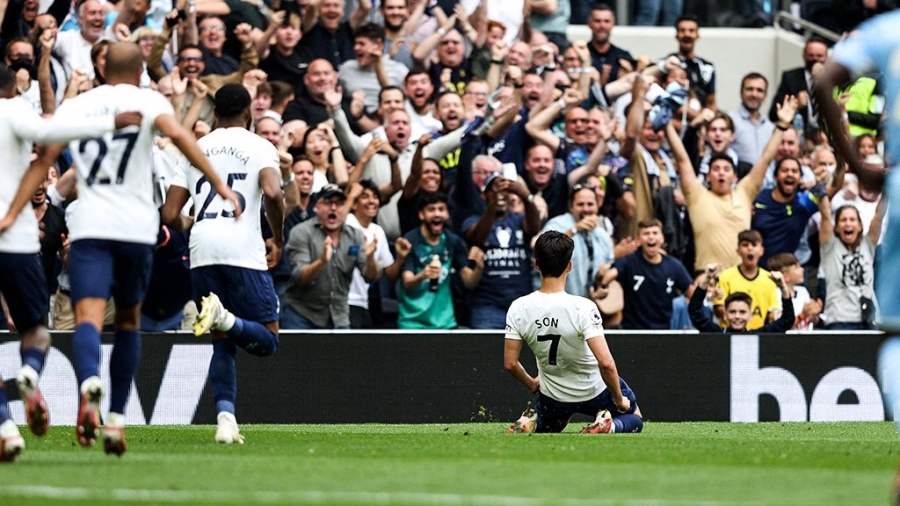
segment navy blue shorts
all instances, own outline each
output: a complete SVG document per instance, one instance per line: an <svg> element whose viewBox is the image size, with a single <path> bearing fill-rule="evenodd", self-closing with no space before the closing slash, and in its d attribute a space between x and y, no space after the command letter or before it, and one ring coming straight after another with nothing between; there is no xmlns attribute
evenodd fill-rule
<svg viewBox="0 0 900 506"><path fill-rule="evenodd" d="M105 300L114 297L116 304L122 307L132 307L142 301L148 289L152 269L154 245L95 239L80 239L71 244L69 255L69 270L71 290L71 297L73 305L83 298L100 298Z"/></svg>
<svg viewBox="0 0 900 506"><path fill-rule="evenodd" d="M20 332L30 329L36 325L43 322L49 310L49 294L44 272L39 254L35 253L28 254L0 253L0 290L6 299L11 317Z"/></svg>
<svg viewBox="0 0 900 506"><path fill-rule="evenodd" d="M533 407L538 415L535 432L561 432L568 424L570 418L576 413L587 415L594 418L600 410L608 410L613 417L620 414L612 401L610 392L607 388L595 398L581 402L573 403L557 401L541 394ZM623 395L631 401L631 407L628 413L634 413L637 408L637 403L635 395L625 381L620 377L620 387Z"/></svg>
<svg viewBox="0 0 900 506"><path fill-rule="evenodd" d="M240 318L260 323L274 322L279 320L279 301L269 272L225 265L211 265L191 269L191 276L194 299L199 309L201 304L201 298L206 296L211 292L217 295L225 308Z"/></svg>

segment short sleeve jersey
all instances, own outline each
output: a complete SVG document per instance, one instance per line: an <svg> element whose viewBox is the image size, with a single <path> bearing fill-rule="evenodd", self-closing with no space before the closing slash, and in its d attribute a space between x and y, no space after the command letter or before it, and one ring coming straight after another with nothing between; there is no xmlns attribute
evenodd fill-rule
<svg viewBox="0 0 900 506"><path fill-rule="evenodd" d="M98 137L71 142L69 147L77 173L79 205L72 215L69 225L71 242L81 239L101 239L155 245L159 226L159 214L154 199L154 188L151 162L153 141L157 131L154 124L158 116L166 114L175 115L172 106L162 95L154 91L124 84L114 86L104 85L86 92L63 103L55 114L73 120L80 118L112 115L129 111L140 111L143 116L141 127L132 126Z"/></svg>
<svg viewBox="0 0 900 506"><path fill-rule="evenodd" d="M614 265L618 272L618 279L623 288L624 300L622 327L626 329L651 329L662 330L669 329L672 312L672 299L685 291L692 282L690 275L679 261L664 255L660 264L653 264L645 260L642 252L640 250L616 261Z"/></svg>
<svg viewBox="0 0 900 506"><path fill-rule="evenodd" d="M222 199L202 172L191 165L187 158L182 158L172 186L187 188L194 202L194 223L190 232L191 268L212 265L227 265L257 270L267 270L264 242L261 229L261 218L262 192L259 180L259 173L267 167L278 171L279 159L275 146L242 127L217 128L196 143L209 161L220 179L225 182L236 192L243 208L240 219L235 219L231 205Z"/></svg>
<svg viewBox="0 0 900 506"><path fill-rule="evenodd" d="M602 318L596 305L590 300L563 292L547 293L536 291L514 301L508 310L505 339L523 340L535 355L539 372L542 393L557 401L566 402L580 402L594 398L606 389L601 377L598 363L586 340L603 336Z"/></svg>

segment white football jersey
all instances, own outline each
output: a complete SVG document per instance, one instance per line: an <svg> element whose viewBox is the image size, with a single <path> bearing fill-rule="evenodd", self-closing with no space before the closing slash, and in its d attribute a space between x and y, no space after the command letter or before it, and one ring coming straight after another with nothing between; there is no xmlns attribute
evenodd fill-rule
<svg viewBox="0 0 900 506"><path fill-rule="evenodd" d="M229 128L218 128L198 141L198 145L207 157L218 176L236 192L243 205L243 211L239 219L235 219L231 205L221 198L200 170L192 166L186 158L182 159L171 185L186 188L191 195L194 203L194 221L190 237L191 268L212 265L228 265L258 270L267 270L264 242L261 231L261 208L263 195L259 180L259 173L266 168L279 169L279 158L276 148L269 142L243 128L233 127Z"/></svg>
<svg viewBox="0 0 900 506"><path fill-rule="evenodd" d="M585 298L562 292L548 294L537 291L514 301L508 310L506 328L506 339L524 340L535 356L539 372L541 393L561 402L580 402L594 398L606 389L600 373L598 362L586 343L588 339L603 335L602 319L596 304Z"/></svg>
<svg viewBox="0 0 900 506"><path fill-rule="evenodd" d="M157 117L164 114L175 115L171 105L160 93L126 84L114 86L104 85L67 100L59 108L57 115L71 119L85 118L138 110L143 116L141 127L128 127L109 134L70 143L70 149L77 174L78 197L81 202L69 225L71 242L81 239L102 239L155 245L159 229L159 214L154 199L154 187L151 152L157 129L154 124Z"/></svg>
<svg viewBox="0 0 900 506"><path fill-rule="evenodd" d="M82 118L75 121L68 121L63 118L42 119L26 101L19 97L11 99L0 99L0 216L5 216L18 189L22 178L29 167L33 141L59 143L85 136L101 135L114 130L115 122L113 117L109 115L93 118ZM36 253L40 250L38 222L29 204L20 213L12 227L0 235L0 251L7 253Z"/></svg>

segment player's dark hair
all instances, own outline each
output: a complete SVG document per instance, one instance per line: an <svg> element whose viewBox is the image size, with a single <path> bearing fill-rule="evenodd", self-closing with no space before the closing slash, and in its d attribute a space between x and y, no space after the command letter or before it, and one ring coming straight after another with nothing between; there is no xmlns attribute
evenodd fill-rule
<svg viewBox="0 0 900 506"><path fill-rule="evenodd" d="M799 261L794 254L787 252L782 252L770 257L767 262L767 269L771 272L778 272L787 267L795 265L799 265Z"/></svg>
<svg viewBox="0 0 900 506"><path fill-rule="evenodd" d="M710 156L709 163L710 168L714 162L720 160L727 161L730 166L731 166L733 171L736 171L734 160L726 153L718 153L714 153Z"/></svg>
<svg viewBox="0 0 900 506"><path fill-rule="evenodd" d="M240 118L243 113L250 107L251 102L251 98L249 93L244 86L238 83L229 83L220 88L215 95L215 116L220 119L233 119Z"/></svg>
<svg viewBox="0 0 900 506"><path fill-rule="evenodd" d="M436 192L420 192L419 203L418 210L420 211L428 206L434 204L441 203L448 204L448 197L444 192L438 191Z"/></svg>
<svg viewBox="0 0 900 506"><path fill-rule="evenodd" d="M11 88L15 86L16 82L14 73L4 64L0 63L0 92L2 92L2 98L5 98Z"/></svg>
<svg viewBox="0 0 900 506"><path fill-rule="evenodd" d="M541 234L536 241L534 249L534 259L536 266L540 271L541 277L550 278L558 278L564 273L573 253L574 247L574 241L565 234L557 231L550 230Z"/></svg>
<svg viewBox="0 0 900 506"><path fill-rule="evenodd" d="M738 235L738 244L744 243L757 244L762 244L763 240L762 236L759 231L751 229L742 231Z"/></svg>
<svg viewBox="0 0 900 506"><path fill-rule="evenodd" d="M385 38L385 29L380 25L373 23L368 23L361 26L354 31L353 35L354 39L359 38L365 38L374 42L383 41Z"/></svg>
<svg viewBox="0 0 900 506"><path fill-rule="evenodd" d="M727 309L731 303L736 302L742 302L747 303L748 307L752 307L752 298L747 293L741 292L735 292L726 297L724 304L724 307Z"/></svg>

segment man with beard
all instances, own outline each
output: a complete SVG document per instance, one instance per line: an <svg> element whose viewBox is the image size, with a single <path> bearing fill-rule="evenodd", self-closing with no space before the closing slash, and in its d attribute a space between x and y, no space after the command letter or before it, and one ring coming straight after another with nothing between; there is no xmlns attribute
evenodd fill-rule
<svg viewBox="0 0 900 506"><path fill-rule="evenodd" d="M755 230L744 230L738 234L738 245L737 252L741 261L736 265L726 269L718 275L718 286L720 293L714 301L714 310L723 328L729 323L725 316L726 307L725 302L733 293L743 293L749 295L752 300L751 309L751 317L746 326L746 330L755 330L776 319L782 311L781 302L777 294L779 288L770 277L770 272L758 266L765 250L761 234Z"/></svg>
<svg viewBox="0 0 900 506"><path fill-rule="evenodd" d="M580 183L573 186L570 199L569 211L548 221L541 231L555 230L563 233L572 238L574 242L573 260L573 268L566 280L566 293L589 298L594 279L602 265L614 261L614 251L611 236L601 227L596 189L592 184Z"/></svg>
<svg viewBox="0 0 900 506"><path fill-rule="evenodd" d="M382 0L379 7L384 23L385 34L383 51L385 55L411 69L414 64L411 47L408 42L413 38L408 37L404 29L406 23L409 18L409 12L407 0Z"/></svg>
<svg viewBox="0 0 900 506"><path fill-rule="evenodd" d="M383 270L388 281L392 284L398 279L406 257L410 250L410 243L401 236L395 241L396 261L391 253L388 240L382 227L374 222L380 207L380 189L370 180L365 179L354 185L350 191L349 199L352 200L352 212L347 215L346 225L362 231L367 241L376 241L377 246L373 254L378 265ZM348 296L350 315L350 328L355 329L373 328L373 320L370 310L370 284L364 280L360 269L354 269Z"/></svg>
<svg viewBox="0 0 900 506"><path fill-rule="evenodd" d="M761 111L762 104L765 100L767 92L767 79L761 74L753 72L746 75L742 80L740 93L741 103L737 108L729 113L734 125L734 135L733 148L737 154L740 161L751 164L755 163L761 155L765 145L775 127L773 122L768 119Z"/></svg>
<svg viewBox="0 0 900 506"><path fill-rule="evenodd" d="M413 123L418 125L421 130L428 133L439 131L442 127L441 121L434 117L432 99L435 89L426 69L420 66L414 66L404 78L404 93L407 99L406 108Z"/></svg>
<svg viewBox="0 0 900 506"><path fill-rule="evenodd" d="M817 200L810 191L800 191L801 168L799 160L792 158L786 158L777 162L775 172L776 185L772 190L760 192L753 204L752 228L760 232L766 245L765 252L759 260L759 265L765 265L770 256L780 253L792 253L797 250L802 238L806 233L806 228L809 218L818 211Z"/></svg>
<svg viewBox="0 0 900 506"><path fill-rule="evenodd" d="M94 79L94 70L91 58L91 48L103 37L105 25L105 13L102 4L97 0L86 0L78 7L79 30L71 30L59 32L54 47L54 53L66 67L67 75L71 75L72 71L77 69L85 73L90 79Z"/></svg>
<svg viewBox="0 0 900 506"><path fill-rule="evenodd" d="M385 42L383 27L370 23L355 29L353 47L355 59L345 62L339 72L339 80L344 90L348 93L359 91L365 92L366 112L373 114L378 105L379 92L382 88L400 85L408 72L407 67L383 54Z"/></svg>
<svg viewBox="0 0 900 506"><path fill-rule="evenodd" d="M715 68L714 64L694 54L696 42L699 38L699 22L695 17L686 15L678 18L675 23L676 36L679 46L677 53L671 55L677 56L687 71L690 84L690 90L694 92L703 106L714 111L716 110L715 83Z"/></svg>
<svg viewBox="0 0 900 506"><path fill-rule="evenodd" d="M592 299L602 299L608 296L608 285L614 280L618 280L623 290L623 315L621 325L623 329L640 330L669 330L673 309L672 300L684 294L690 298L692 278L681 262L664 253L663 246L665 241L662 222L654 218L649 218L638 223L638 236L641 249L620 259L611 267L603 266L597 276L597 285L591 292Z"/></svg>
<svg viewBox="0 0 900 506"><path fill-rule="evenodd" d="M484 253L475 246L470 247L467 254L465 242L457 235L444 228L449 218L446 195L441 192L425 193L420 200L419 217L422 225L403 236L412 246L403 266L402 282L398 284L398 328L403 329L452 329L457 327L451 290L451 272L456 270L466 288L473 289L479 284L484 267Z"/></svg>
<svg viewBox="0 0 900 506"><path fill-rule="evenodd" d="M612 44L610 40L611 33L615 25L615 14L609 5L603 4L595 4L591 9L587 23L592 33L592 38L588 46L591 56L591 63L601 75L601 82L604 84L620 78L634 69L635 60L629 52Z"/></svg>
<svg viewBox="0 0 900 506"><path fill-rule="evenodd" d="M812 92L813 81L812 70L814 65L818 63L824 63L828 57L828 46L825 40L814 36L805 43L803 54L804 66L788 70L782 73L781 79L769 111L769 119L774 122L777 120L777 114L776 105L782 103L785 96L789 95L797 97L799 104L798 112L803 119L803 124L808 127L818 127L817 114L810 99Z"/></svg>
<svg viewBox="0 0 900 506"><path fill-rule="evenodd" d="M372 7L372 2L364 0L359 0L357 7L351 14L348 21L344 21L345 9L345 0L321 0L321 2L309 2L304 9L302 29L305 35L299 44L308 51L313 59L324 59L330 62L334 68L339 69L344 63L352 58L354 53L353 47L354 43L353 31L364 24Z"/></svg>
<svg viewBox="0 0 900 506"><path fill-rule="evenodd" d="M267 73L267 82L282 81L293 84L295 94L299 95L303 87L303 78L309 64L313 58L307 50L298 44L303 37L300 17L294 13L290 13L285 23L281 23L275 30L275 43L269 46L268 50L261 54L259 68Z"/></svg>
<svg viewBox="0 0 900 506"><path fill-rule="evenodd" d="M378 240L367 240L362 231L346 225L345 194L337 185L328 184L320 191L315 205L316 219L304 222L294 228L291 232L287 247L291 261L291 274L281 320L282 328L299 329L350 329L350 315L348 301L348 293L354 270L358 268L364 280L369 283L377 281L382 273L374 255Z"/></svg>
<svg viewBox="0 0 900 506"><path fill-rule="evenodd" d="M538 211L533 202L528 199L530 195L526 187L495 172L487 177L482 188L483 197L487 204L483 214L468 217L464 222L462 228L467 243L481 248L485 253L485 265L481 281L470 296L471 326L477 329L502 329L504 324L506 312L514 299L531 292L531 267L529 246L532 237L539 232L541 224ZM516 194L525 204L525 214L509 210L508 194Z"/></svg>
<svg viewBox="0 0 900 506"><path fill-rule="evenodd" d="M762 156L751 169L748 175L736 183L736 171L733 160L725 154L715 154L710 157L709 190L700 182L677 131L671 123L667 127L666 133L681 180L681 185L694 233L694 242L696 251L695 274L709 264L734 265L739 261L735 240L740 231L747 229L751 223L753 202L761 188L766 169L774 157L783 135L795 113L797 101L795 97L786 97L784 104L779 105L779 120Z"/></svg>

